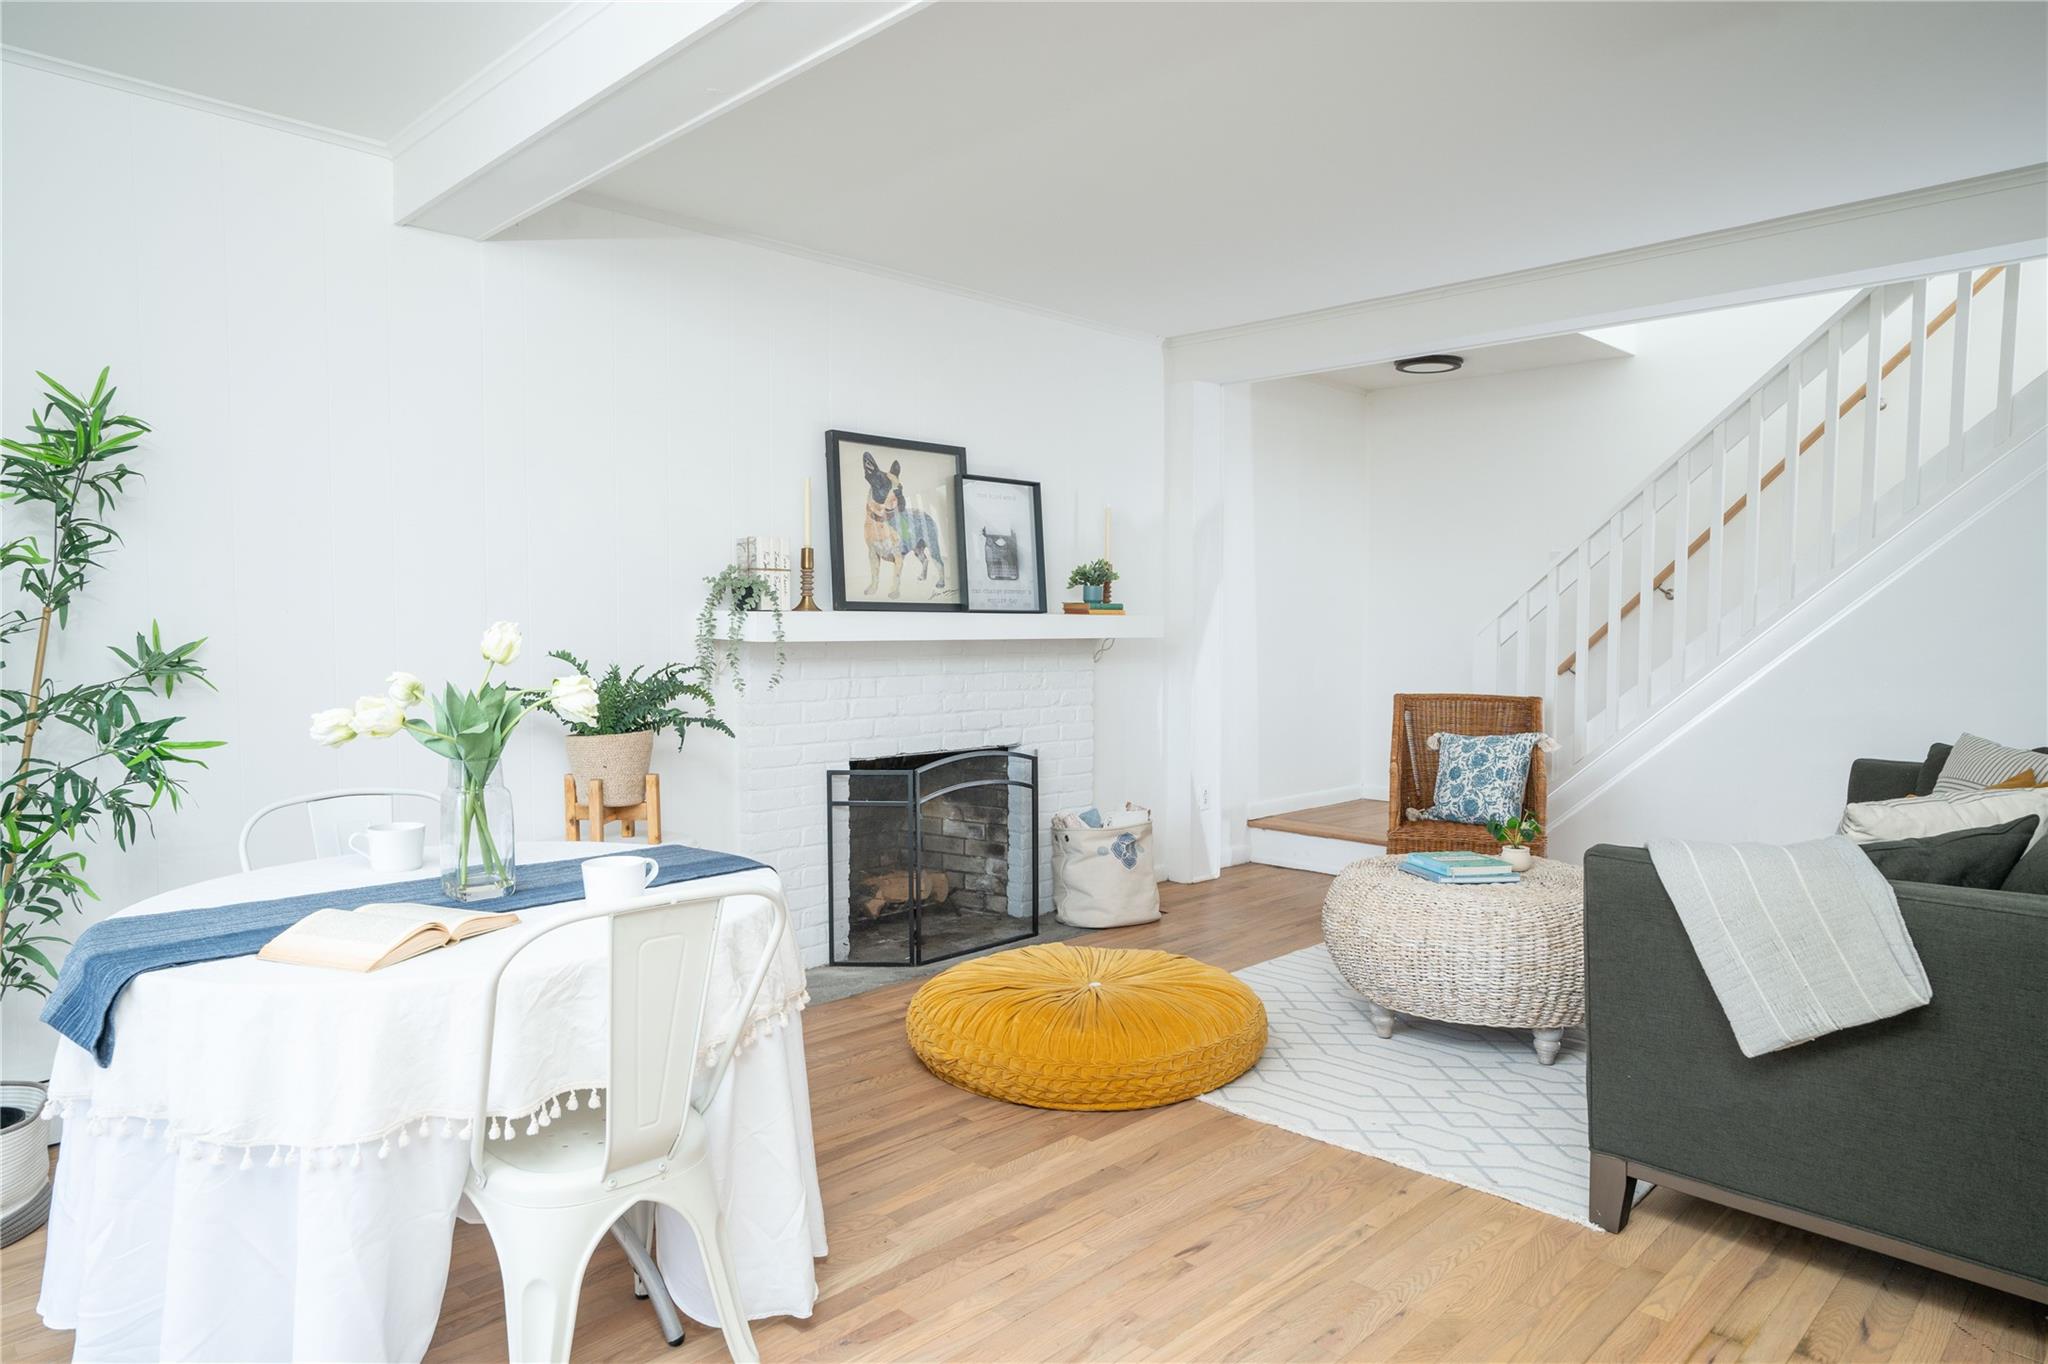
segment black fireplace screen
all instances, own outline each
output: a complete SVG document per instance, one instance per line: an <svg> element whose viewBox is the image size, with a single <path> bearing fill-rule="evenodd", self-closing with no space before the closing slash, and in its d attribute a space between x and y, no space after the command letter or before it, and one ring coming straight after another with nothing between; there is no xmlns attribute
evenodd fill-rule
<svg viewBox="0 0 2048 1364"><path fill-rule="evenodd" d="M845 769L828 772L828 861L831 877L830 959L833 964L916 965L1032 938L1038 934L1039 854L1035 754L1003 748L855 760Z"/></svg>

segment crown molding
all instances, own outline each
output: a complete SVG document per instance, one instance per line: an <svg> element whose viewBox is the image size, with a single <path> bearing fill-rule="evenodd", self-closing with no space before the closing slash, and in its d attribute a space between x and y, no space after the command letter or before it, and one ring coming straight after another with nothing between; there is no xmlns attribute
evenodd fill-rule
<svg viewBox="0 0 2048 1364"><path fill-rule="evenodd" d="M270 113L8 45L0 45L0 61L50 74L78 80L165 103L207 113L381 157L389 155L383 142L319 125Z"/></svg>
<svg viewBox="0 0 2048 1364"><path fill-rule="evenodd" d="M2026 188L2048 191L2048 163L2028 167L1671 240L1526 270L1476 278L1209 330L1175 335L1165 341L1169 352L1218 341L1248 338L1313 322L1336 321L1419 304L1664 259L1925 207Z"/></svg>
<svg viewBox="0 0 2048 1364"><path fill-rule="evenodd" d="M395 158L448 122L520 70L557 45L611 5L602 3L571 3L442 98L384 144L384 154Z"/></svg>
<svg viewBox="0 0 2048 1364"><path fill-rule="evenodd" d="M1120 326L1015 299L729 227L585 189L561 201L634 218L697 235L721 239L933 291L1114 336L1159 345L1163 339L1160 335Z"/></svg>
<svg viewBox="0 0 2048 1364"><path fill-rule="evenodd" d="M131 94L390 159L449 120L609 6L601 3L572 3L502 53L386 141L283 116L10 45L0 45L0 60L50 74L68 77Z"/></svg>

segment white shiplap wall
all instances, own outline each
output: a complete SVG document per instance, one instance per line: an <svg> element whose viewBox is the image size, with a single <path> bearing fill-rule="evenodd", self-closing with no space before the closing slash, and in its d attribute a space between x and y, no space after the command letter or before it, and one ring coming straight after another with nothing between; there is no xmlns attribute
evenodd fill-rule
<svg viewBox="0 0 2048 1364"><path fill-rule="evenodd" d="M111 362L127 408L158 428L142 463L150 477L117 517L126 537L51 664L61 678L98 667L99 648L158 618L172 636L209 635L205 657L222 692L179 703L194 734L230 741L143 851L94 857L105 907L232 868L234 832L249 809L280 794L370 782L439 788L438 764L406 740L321 751L304 739L307 711L375 690L394 666L434 679L476 672L475 637L495 617L522 621L533 653L512 675L545 678L549 646L631 661L686 656L702 578L725 562L740 533L798 535L800 478L813 476L823 517L822 432L833 425L966 445L970 470L1044 481L1049 571L1096 554L1103 504L1115 505L1122 596L1157 598L1164 467L1159 346L790 256L569 206L506 241L480 244L389 226L389 166L379 158L11 65L4 83L4 257L0 405L12 430L33 405L36 368L79 383ZM715 737L657 749L674 829L707 843L732 836L735 747ZM1156 681L1141 649L1098 672L1098 704L1126 717L1104 798L1139 794L1157 723ZM559 833L560 730L532 723L507 759L523 831ZM5 1074L40 1076L46 1036L18 1001L7 1008Z"/></svg>

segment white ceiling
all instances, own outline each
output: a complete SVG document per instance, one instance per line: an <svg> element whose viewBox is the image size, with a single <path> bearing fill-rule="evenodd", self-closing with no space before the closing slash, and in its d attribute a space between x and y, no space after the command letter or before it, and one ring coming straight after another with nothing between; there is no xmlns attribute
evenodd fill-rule
<svg viewBox="0 0 2048 1364"><path fill-rule="evenodd" d="M658 218L877 268L1141 333L1177 336L1561 262L2048 162L2048 5L2037 3L1296 3L1292 0L1078 4L952 1L932 4L610 174L591 197ZM511 51L536 52L595 6L485 0L228 3L4 0L0 42L21 49L383 145Z"/></svg>
<svg viewBox="0 0 2048 1364"><path fill-rule="evenodd" d="M1633 327L1607 328L1598 333L1577 332L1468 349L1462 353L1463 367L1449 374L1408 374L1397 371L1392 362L1323 372L1311 377L1326 383L1365 392L1449 382L1491 375L1631 356Z"/></svg>
<svg viewBox="0 0 2048 1364"><path fill-rule="evenodd" d="M245 3L169 0L8 0L0 6L0 42L14 48L379 143L388 141L440 101L567 8L564 4L491 0L388 0L382 3L297 0L292 3Z"/></svg>
<svg viewBox="0 0 2048 1364"><path fill-rule="evenodd" d="M2037 4L1652 4L938 3L613 174L597 190L662 217L852 260L1145 333L1179 335L1613 251L2048 161L2048 7Z"/></svg>

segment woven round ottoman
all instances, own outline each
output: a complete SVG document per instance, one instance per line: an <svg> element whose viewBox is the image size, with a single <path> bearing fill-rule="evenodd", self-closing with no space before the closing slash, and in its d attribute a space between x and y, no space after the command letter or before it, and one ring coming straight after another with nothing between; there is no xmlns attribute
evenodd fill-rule
<svg viewBox="0 0 2048 1364"><path fill-rule="evenodd" d="M1207 1092L1240 1075L1256 1061L1266 1044L1267 1020L1260 998L1240 980L1215 967L1162 951L1103 949L1056 943L1023 948L961 963L928 980L914 995L906 1015L906 1029L912 1050L933 1074L963 1089L1015 1103L1049 1109L1098 1111L1138 1109L1171 1104Z"/></svg>
<svg viewBox="0 0 2048 1364"><path fill-rule="evenodd" d="M1537 857L1518 885L1439 885L1399 870L1399 857L1379 857L1353 863L1334 881L1323 910L1324 940L1341 974L1369 1003L1374 1030L1382 1037L1392 1036L1395 1012L1454 1023L1532 1030L1539 1062L1554 1062L1564 1027L1584 1022L1583 887L1581 871L1571 865Z"/></svg>

